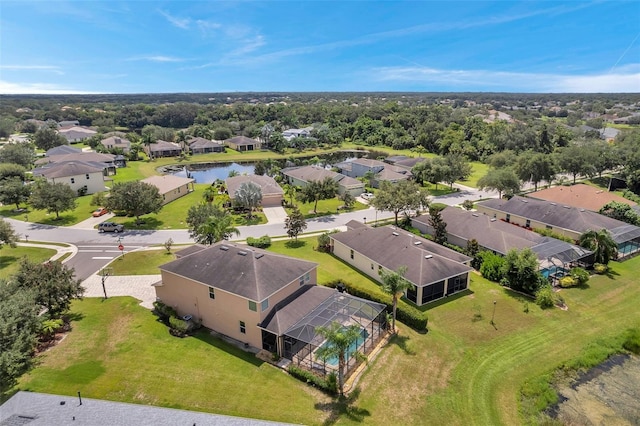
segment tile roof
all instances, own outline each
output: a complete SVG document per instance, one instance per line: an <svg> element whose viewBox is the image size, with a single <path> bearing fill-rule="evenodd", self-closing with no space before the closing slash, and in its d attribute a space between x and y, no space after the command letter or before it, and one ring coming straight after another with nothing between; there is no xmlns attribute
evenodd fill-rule
<svg viewBox="0 0 640 426"><path fill-rule="evenodd" d="M527 218L539 222L564 229L570 230L581 234L589 230L613 229L626 223L591 211L551 202L518 196L514 196L510 200L500 199L491 199L480 202L479 205L498 210L507 213Z"/></svg>
<svg viewBox="0 0 640 426"><path fill-rule="evenodd" d="M181 177L173 175L164 175L160 176L151 176L140 181L157 187L160 194L164 194L188 184L194 182L195 180L191 178Z"/></svg>
<svg viewBox="0 0 640 426"><path fill-rule="evenodd" d="M232 199L235 193L242 184L246 182L251 182L260 186L263 197L274 195L283 195L284 191L274 179L265 175L242 175L225 179L225 183L229 194Z"/></svg>
<svg viewBox="0 0 640 426"><path fill-rule="evenodd" d="M330 235L331 238L342 243L376 263L390 270L396 270L401 266L407 266L406 279L419 286L427 285L471 271L473 269L463 263L471 260L471 258L455 251L418 236L390 226L376 228L364 227Z"/></svg>
<svg viewBox="0 0 640 426"><path fill-rule="evenodd" d="M528 194L529 197L558 203L575 207L582 208L597 212L606 204L612 201L623 203L633 206L637 204L616 194L599 188L584 184L576 184L571 186L559 186L553 187Z"/></svg>
<svg viewBox="0 0 640 426"><path fill-rule="evenodd" d="M160 266L161 270L173 273L218 289L232 293L253 301L260 302L317 267L316 263L292 258L262 250L245 246L237 246L228 242L220 242L208 248Z"/></svg>
<svg viewBox="0 0 640 426"><path fill-rule="evenodd" d="M176 409L87 398L83 396L81 406L77 396L59 395L19 391L0 407L0 426L71 426L80 425L103 426L176 425L209 425L232 426L272 426L285 424L267 421Z"/></svg>

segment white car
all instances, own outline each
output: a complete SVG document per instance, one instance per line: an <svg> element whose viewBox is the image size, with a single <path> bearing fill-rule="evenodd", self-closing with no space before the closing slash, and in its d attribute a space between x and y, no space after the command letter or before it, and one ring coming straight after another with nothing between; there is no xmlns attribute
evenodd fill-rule
<svg viewBox="0 0 640 426"><path fill-rule="evenodd" d="M370 200L375 197L373 193L364 193L360 195L362 196L361 197L366 200Z"/></svg>

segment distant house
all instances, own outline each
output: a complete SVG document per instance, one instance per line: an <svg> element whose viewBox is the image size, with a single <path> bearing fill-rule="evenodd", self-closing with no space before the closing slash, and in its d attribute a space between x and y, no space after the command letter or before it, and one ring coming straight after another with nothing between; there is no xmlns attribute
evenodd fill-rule
<svg viewBox="0 0 640 426"><path fill-rule="evenodd" d="M261 149L261 142L251 138L244 136L235 136L235 137L228 139L224 141L226 146L237 151L241 152L252 151Z"/></svg>
<svg viewBox="0 0 640 426"><path fill-rule="evenodd" d="M593 263L592 252L579 246L549 237L543 236L535 232L493 218L487 215L454 207L447 207L441 211L442 220L447 224L447 242L462 248L466 248L469 241L475 240L481 249L488 250L504 256L512 249L521 250L528 247L537 255L541 273L546 276L552 278L562 274L575 266L589 266ZM429 222L429 215L421 215L412 219L412 226L426 234L433 235L434 231Z"/></svg>
<svg viewBox="0 0 640 426"><path fill-rule="evenodd" d="M290 185L305 187L309 182L316 181L321 181L327 178L334 180L338 185L338 193L341 194L348 192L355 197L364 192L364 183L358 180L318 166L309 165L309 166L294 167L282 169L281 172Z"/></svg>
<svg viewBox="0 0 640 426"><path fill-rule="evenodd" d="M81 141L89 138L98 133L94 130L79 126L74 126L72 127L67 127L58 129L58 133L66 139L70 143L80 142Z"/></svg>
<svg viewBox="0 0 640 426"><path fill-rule="evenodd" d="M581 208L530 198L515 196L508 200L500 199L492 199L483 201L475 204L479 213L483 213L500 220L527 228L551 230L556 233L578 240L582 234L590 230L599 231L603 229L607 229L618 246L618 256L620 260L640 252L640 228L600 214Z"/></svg>
<svg viewBox="0 0 640 426"><path fill-rule="evenodd" d="M395 227L389 226L374 228L361 224L347 224L350 230L330 235L332 252L336 256L377 281L381 281L380 274L381 270L394 271L404 265L407 269L405 277L413 286L404 294L408 300L420 306L467 289L469 284L469 273L473 270L469 265L471 258L455 251Z"/></svg>
<svg viewBox="0 0 640 426"><path fill-rule="evenodd" d="M65 121L61 121L57 123L59 129L60 128L71 128L69 127L79 126L80 124L78 120L69 120Z"/></svg>
<svg viewBox="0 0 640 426"><path fill-rule="evenodd" d="M128 154L131 146L131 142L127 139L122 137L116 136L110 136L110 137L103 139L101 142L104 147L108 149L121 149L124 154Z"/></svg>
<svg viewBox="0 0 640 426"><path fill-rule="evenodd" d="M64 183L70 186L72 189L80 194L92 194L97 192L101 192L106 190L104 182L104 170L102 166L80 161L64 161L66 162L50 163L33 170L33 176L41 176L45 178L51 183Z"/></svg>
<svg viewBox="0 0 640 426"><path fill-rule="evenodd" d="M96 167L101 167L105 176L116 175L116 168L115 155L92 152L75 152L56 154L54 153L68 151L69 147L65 148L61 146L48 151L47 153L51 152L55 155L48 155L35 161L36 166L43 166L47 164L70 162L88 163Z"/></svg>
<svg viewBox="0 0 640 426"><path fill-rule="evenodd" d="M560 204L589 210L597 212L605 205L613 201L630 205L635 207L636 203L612 192L600 189L596 187L584 184L577 184L569 186L557 186L541 190L527 194L528 197L553 202Z"/></svg>
<svg viewBox="0 0 640 426"><path fill-rule="evenodd" d="M225 182L231 201L234 201L234 197L236 192L243 183L250 182L256 184L261 188L262 196L261 203L262 207L274 207L281 206L284 194L283 190L273 178L265 175L244 175L227 178Z"/></svg>
<svg viewBox="0 0 640 426"><path fill-rule="evenodd" d="M199 137L195 137L187 141L191 154L219 153L225 152L225 148L223 143Z"/></svg>
<svg viewBox="0 0 640 426"><path fill-rule="evenodd" d="M344 175L354 178L359 178L364 177L370 172L373 174L372 185L377 188L383 180L393 183L403 180L408 180L412 175L410 171L406 168L390 164L377 160L363 158L359 158L352 161L336 164L336 168Z"/></svg>
<svg viewBox="0 0 640 426"><path fill-rule="evenodd" d="M323 286L317 286L317 264L250 247L221 242L199 250L193 249L186 255L172 262L160 266L162 281L154 285L158 299L177 310L179 315L195 318L205 327L250 347L261 349L280 355L298 365L321 372L335 371L335 363L320 361L313 355L325 340L315 329L338 322L344 325L360 324L363 338L358 342L358 349L365 353L371 350L385 333L385 306L351 296ZM349 359L349 369L357 364L354 359Z"/></svg>
<svg viewBox="0 0 640 426"><path fill-rule="evenodd" d="M612 127L606 127L602 129L600 129L600 135L601 139L603 139L609 142L613 141L620 133L620 130Z"/></svg>
<svg viewBox="0 0 640 426"><path fill-rule="evenodd" d="M302 138L307 138L311 136L311 132L313 129L313 127L305 127L307 128L297 129L288 129L282 132L282 136L287 140L291 140L291 139L299 137Z"/></svg>
<svg viewBox="0 0 640 426"><path fill-rule="evenodd" d="M157 187L160 194L163 198L163 205L183 196L194 190L194 184L195 180L191 178L186 178L173 175L164 175L160 176L153 176L140 181Z"/></svg>
<svg viewBox="0 0 640 426"><path fill-rule="evenodd" d="M178 144L161 140L158 140L154 143L149 144L146 149L147 153L153 158L166 157L179 156L182 152L182 150Z"/></svg>
<svg viewBox="0 0 640 426"><path fill-rule="evenodd" d="M73 154L78 154L82 152L82 150L68 145L61 145L52 148L46 151L45 156L46 157L51 157L60 155Z"/></svg>

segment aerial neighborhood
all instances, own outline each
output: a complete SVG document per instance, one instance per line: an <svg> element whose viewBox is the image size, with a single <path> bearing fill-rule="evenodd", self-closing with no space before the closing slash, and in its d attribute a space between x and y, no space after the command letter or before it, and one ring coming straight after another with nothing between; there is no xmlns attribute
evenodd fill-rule
<svg viewBox="0 0 640 426"><path fill-rule="evenodd" d="M450 424L521 424L562 421L562 401L569 400L558 371L574 377L610 359L612 363L637 362L640 345L637 274L640 267L640 97L636 94L601 95L463 94L231 93L227 94L28 96L0 95L0 323L16 325L0 331L0 343L12 361L0 362L2 425L30 416L55 421L69 415L80 420L103 411L121 410L131 416L156 416L211 425L219 415L276 422L284 424L328 424L370 420L374 424L446 424L456 398L478 397L475 408L464 406ZM633 423L640 408L619 395L612 395L614 415ZM66 414L44 394L87 399ZM382 407L401 405L395 419ZM638 407L635 417L620 407Z"/></svg>

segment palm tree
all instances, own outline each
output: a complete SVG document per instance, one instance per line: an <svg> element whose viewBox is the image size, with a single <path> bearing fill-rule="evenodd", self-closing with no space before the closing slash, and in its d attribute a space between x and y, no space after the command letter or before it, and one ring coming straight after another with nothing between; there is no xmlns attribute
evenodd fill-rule
<svg viewBox="0 0 640 426"><path fill-rule="evenodd" d="M596 263L600 263L606 265L608 264L610 260L615 260L617 257L617 245L606 228L599 231L590 230L581 235L579 241L579 245L590 250L594 251L594 259Z"/></svg>
<svg viewBox="0 0 640 426"><path fill-rule="evenodd" d="M297 187L293 185L287 184L284 185L284 190L285 196L289 197L290 201L290 205L292 206L294 205L294 201L297 191Z"/></svg>
<svg viewBox="0 0 640 426"><path fill-rule="evenodd" d="M395 334L396 330L395 326L396 318L397 303L399 298L407 289L411 288L412 284L404 278L407 268L406 266L401 266L395 271L391 271L381 270L380 274L382 282L382 287L385 292L391 294L393 299L392 306L393 306L392 325L392 329Z"/></svg>
<svg viewBox="0 0 640 426"><path fill-rule="evenodd" d="M217 242L228 239L234 234L239 236L240 232L237 228L233 226L233 217L226 213L224 215L218 216L211 216L206 219L206 221L198 226L195 233L195 241L200 244L211 245Z"/></svg>
<svg viewBox="0 0 640 426"><path fill-rule="evenodd" d="M347 358L360 355L355 348L353 350L354 345L361 336L362 331L359 325L355 324L346 327L337 322L333 322L327 327L318 327L315 331L326 339L325 343L321 347L316 350L316 357L326 362L329 358L338 358L338 389L341 396L344 394L344 383L345 367L347 362Z"/></svg>
<svg viewBox="0 0 640 426"><path fill-rule="evenodd" d="M236 191L234 195L235 202L242 206L249 209L249 213L248 218L251 219L252 215L253 209L258 207L262 199L262 191L260 186L252 182L243 182Z"/></svg>
<svg viewBox="0 0 640 426"><path fill-rule="evenodd" d="M203 196L203 200L208 204L212 204L215 198L216 192L217 194L217 189L212 185L211 185L204 190Z"/></svg>

